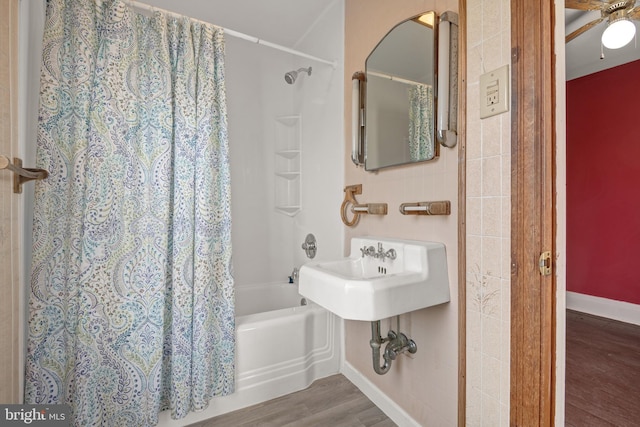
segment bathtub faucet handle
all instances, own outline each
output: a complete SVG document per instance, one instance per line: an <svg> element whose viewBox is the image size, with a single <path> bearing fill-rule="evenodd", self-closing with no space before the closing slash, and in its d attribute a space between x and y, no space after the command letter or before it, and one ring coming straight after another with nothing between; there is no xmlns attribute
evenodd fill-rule
<svg viewBox="0 0 640 427"><path fill-rule="evenodd" d="M307 257L311 259L315 257L317 250L317 242L314 235L310 233L306 236L305 241L301 246L302 248L305 252Z"/></svg>

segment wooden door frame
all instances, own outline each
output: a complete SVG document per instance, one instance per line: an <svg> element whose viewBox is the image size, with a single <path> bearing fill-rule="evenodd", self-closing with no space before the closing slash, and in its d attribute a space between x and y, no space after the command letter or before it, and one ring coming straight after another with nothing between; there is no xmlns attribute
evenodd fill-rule
<svg viewBox="0 0 640 427"><path fill-rule="evenodd" d="M21 388L22 344L20 337L21 297L19 255L21 248L19 230L21 223L19 212L20 196L13 193L12 174L4 170L0 178L0 217L3 235L0 244L0 252L4 256L0 273L0 291L3 297L0 303L0 345L3 349L0 359L0 402L7 404L17 404L22 402ZM18 44L19 4L18 0L1 0L0 5L3 11L0 28L0 49L7 60L0 65L0 116L2 121L0 125L0 153L11 158L18 153L18 90Z"/></svg>
<svg viewBox="0 0 640 427"><path fill-rule="evenodd" d="M458 427L466 427L466 421L467 365L466 353L467 349L466 342L467 337L466 333L467 309L466 298L466 174L466 130L467 88L467 55L461 52L466 52L467 40L467 0L458 0L458 130L458 240L458 423Z"/></svg>
<svg viewBox="0 0 640 427"><path fill-rule="evenodd" d="M555 4L553 0L531 1L511 0L512 126L511 179L511 362L510 426L553 426L555 414L555 274L544 276L540 274L538 264L540 253L550 251L555 261L555 226L553 213L555 208L555 71L554 42Z"/></svg>

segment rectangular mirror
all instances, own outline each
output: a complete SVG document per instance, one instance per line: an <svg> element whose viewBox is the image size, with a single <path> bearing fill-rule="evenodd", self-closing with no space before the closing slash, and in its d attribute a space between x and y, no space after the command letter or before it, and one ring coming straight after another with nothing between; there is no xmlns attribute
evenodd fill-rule
<svg viewBox="0 0 640 427"><path fill-rule="evenodd" d="M365 66L364 114L363 121L364 157L365 169L371 171L383 168L416 162L431 160L439 155L439 145L436 140L436 110L435 106L437 50L437 15L430 11L405 20L394 27L378 44L368 57Z"/></svg>

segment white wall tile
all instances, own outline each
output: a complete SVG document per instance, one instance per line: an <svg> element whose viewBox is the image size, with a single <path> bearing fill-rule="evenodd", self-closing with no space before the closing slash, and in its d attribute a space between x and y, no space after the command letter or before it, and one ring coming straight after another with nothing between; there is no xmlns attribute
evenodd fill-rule
<svg viewBox="0 0 640 427"><path fill-rule="evenodd" d="M481 198L482 202L482 227L481 231L483 236L501 237L502 231L502 199L499 197L488 197L484 198Z"/></svg>
<svg viewBox="0 0 640 427"><path fill-rule="evenodd" d="M467 337L467 356L474 358L474 363L467 365L467 376L475 381L468 384L467 403L467 426L478 425L494 427L509 424L510 330L510 199L511 185L510 176L511 126L509 113L480 120L480 136L478 130L480 96L477 84L480 74L510 63L510 0L468 0L467 5L467 62L468 66L467 119L467 221L467 315L480 324L468 325L467 334L480 335ZM481 342L480 393L477 389L477 341ZM482 206L478 210L478 198Z"/></svg>

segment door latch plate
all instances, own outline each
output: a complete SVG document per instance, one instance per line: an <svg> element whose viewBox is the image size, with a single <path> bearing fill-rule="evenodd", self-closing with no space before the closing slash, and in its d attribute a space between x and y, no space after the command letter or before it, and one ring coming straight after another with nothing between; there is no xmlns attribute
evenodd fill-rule
<svg viewBox="0 0 640 427"><path fill-rule="evenodd" d="M546 251L541 253L539 260L539 266L540 274L544 276L550 275L551 273L551 253L550 251Z"/></svg>

